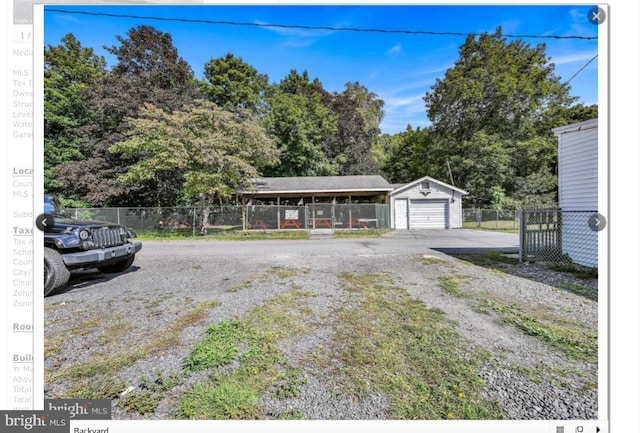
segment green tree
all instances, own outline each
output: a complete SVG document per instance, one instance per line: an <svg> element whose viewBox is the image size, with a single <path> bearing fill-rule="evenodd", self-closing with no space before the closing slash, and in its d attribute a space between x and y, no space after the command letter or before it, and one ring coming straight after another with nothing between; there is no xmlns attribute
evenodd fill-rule
<svg viewBox="0 0 640 433"><path fill-rule="evenodd" d="M228 111L237 111L246 110L252 113L256 114L264 110L264 95L268 86L268 76L264 74L259 74L257 70L241 59L228 52L226 56L211 60L205 64L204 71L205 79L201 84L203 97Z"/></svg>
<svg viewBox="0 0 640 433"><path fill-rule="evenodd" d="M181 111L168 112L148 104L140 111L139 117L128 119L133 128L127 133L128 139L110 147L109 152L138 160L118 177L125 184L147 183L168 174L180 173L180 179L187 197L200 200L203 206L202 230L205 230L208 218L208 210L215 198L229 198L239 191L251 188L251 179L259 176L264 168L276 163L278 154L274 144L266 135L263 129L249 112L239 116L227 111L208 101L197 100Z"/></svg>
<svg viewBox="0 0 640 433"><path fill-rule="evenodd" d="M507 41L499 27L494 34L483 33L479 37L469 36L459 50L459 57L454 66L446 71L444 79L438 79L424 98L428 117L431 121L435 132L439 134L447 133L458 142L469 139L479 130L512 138L528 138L534 130L535 123L541 119L544 112L559 107L568 107L577 99L569 95L569 85L561 82L554 72L554 64L546 57L544 43L533 47L521 40Z"/></svg>
<svg viewBox="0 0 640 433"><path fill-rule="evenodd" d="M576 99L569 95L569 85L561 82L554 72L554 65L546 55L543 43L533 47L521 40L506 41L499 27L494 34L484 33L478 36L469 36L459 50L459 59L447 70L443 79L438 79L424 98L433 136L434 150L441 161L434 164L439 167L448 159L457 186L469 190L471 203L476 206L487 206L503 193L506 199L523 200L527 194L547 194L555 179L555 145L551 130L574 116L580 116L579 112L570 108ZM531 189L533 179L541 181L541 192Z"/></svg>
<svg viewBox="0 0 640 433"><path fill-rule="evenodd" d="M384 177L391 183L407 183L417 179L426 175L437 177L439 173L434 172L433 167L430 161L432 155L429 151L430 135L428 130L419 128L415 129L409 124L406 130L401 133L396 134L387 139L386 149L386 157L381 167L381 171Z"/></svg>
<svg viewBox="0 0 640 433"><path fill-rule="evenodd" d="M94 85L106 75L106 62L104 58L95 54L91 48L85 48L70 32L61 39L62 44L56 46L48 45L44 53L44 191L62 196L64 191L56 173L60 165L81 160L86 157L84 150L80 145L77 129L91 121L93 113L84 95L85 90Z"/></svg>
<svg viewBox="0 0 640 433"><path fill-rule="evenodd" d="M375 93L371 93L363 86L357 83L347 83L343 92L330 94L325 92L323 102L337 119L336 132L325 139L323 143L324 152L330 161L338 165L338 175L372 174L377 173L379 168L372 153L372 148L380 132L379 125L382 118L381 108L383 103Z"/></svg>
<svg viewBox="0 0 640 433"><path fill-rule="evenodd" d="M269 136L274 139L281 154L280 163L267 173L272 176L306 176L333 175L338 173L339 163L329 159L323 151L323 142L337 131L336 118L323 103L323 90L318 78L311 82L306 71L301 75L293 69L289 75L274 87L268 99L269 111L265 116L263 123Z"/></svg>
<svg viewBox="0 0 640 433"><path fill-rule="evenodd" d="M378 171L371 154L371 147L377 137L377 131L373 129L367 130L363 116L358 110L354 100L344 93L325 94L323 103L336 118L336 132L328 136L323 140L322 147L324 153L331 163L337 165L337 175L371 174Z"/></svg>
<svg viewBox="0 0 640 433"><path fill-rule="evenodd" d="M355 104L357 110L361 115L364 121L365 131L374 131L376 135L380 135L380 125L384 117L384 101L378 97L376 93L371 92L363 85L356 81L346 83L344 93L347 98Z"/></svg>
<svg viewBox="0 0 640 433"><path fill-rule="evenodd" d="M127 31L127 37L116 36L120 46L106 47L107 51L115 56L117 62L108 74L98 83L87 90L85 94L95 115L92 121L78 131L82 145L88 152L88 158L73 164L66 164L60 167L59 176L66 189L78 197L94 205L113 205L158 206L175 205L182 196L181 185L177 182L178 174L167 174L164 178L158 177L147 183L123 184L118 181L118 176L125 171L127 166L135 163L136 159L125 159L121 156L108 151L110 146L125 139L130 126L126 119L135 118L142 104L148 103L165 110L178 110L194 98L197 88L191 67L178 54L170 34L161 32L151 26L139 26Z"/></svg>

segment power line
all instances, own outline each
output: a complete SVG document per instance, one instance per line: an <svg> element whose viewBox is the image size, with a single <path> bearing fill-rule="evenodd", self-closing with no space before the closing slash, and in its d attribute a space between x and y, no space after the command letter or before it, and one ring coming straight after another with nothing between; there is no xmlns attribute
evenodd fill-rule
<svg viewBox="0 0 640 433"><path fill-rule="evenodd" d="M444 32L413 30L384 29L374 28L363 28L320 26L298 25L291 25L271 23L258 23L227 21L217 21L201 19L170 18L162 17L121 14L113 14L101 12L71 11L45 8L45 12L52 12L81 15L103 16L117 18L126 18L165 21L219 25L245 26L254 27L293 29L313 30L344 31L370 33L389 33L415 35L450 36L468 36L475 35L478 33L450 32ZM502 34L503 37L512 38L561 39L597 40L598 36L590 36L568 35L563 36L547 35L526 35Z"/></svg>
<svg viewBox="0 0 640 433"><path fill-rule="evenodd" d="M597 54L592 58L584 65L570 78L566 81L566 85L567 84L582 71L593 61L598 57L598 54Z"/></svg>

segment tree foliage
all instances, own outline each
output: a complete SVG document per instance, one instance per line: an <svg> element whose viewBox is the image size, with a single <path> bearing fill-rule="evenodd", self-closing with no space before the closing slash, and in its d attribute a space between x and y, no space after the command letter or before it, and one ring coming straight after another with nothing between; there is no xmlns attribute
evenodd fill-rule
<svg viewBox="0 0 640 433"><path fill-rule="evenodd" d="M327 92L318 78L293 70L277 83L269 84L268 77L232 53L208 61L204 66L204 79L196 80L189 64L180 57L170 35L144 25L130 29L124 36L116 36L117 45L104 48L117 60L109 71L104 60L69 34L58 45L45 48L45 189L94 206L170 206L227 197L245 187L250 175L291 176L381 174L393 183L410 182L426 175L449 182L468 191L466 206L503 208L553 206L556 202L557 140L551 129L597 117L599 107L576 104L568 85L560 82L542 44L533 47L521 40L506 40L499 27L495 33L469 36L459 49L459 58L423 96L430 127L413 129L410 125L402 133L380 135L384 101L359 82L347 82L342 92ZM254 144L257 153L246 147Z"/></svg>
<svg viewBox="0 0 640 433"><path fill-rule="evenodd" d="M431 154L435 156L429 162L434 174L442 172L442 167L449 162L456 186L469 190L468 202L476 206L501 206L500 196L511 199L510 205L521 205L530 194L540 195L545 203L552 203L556 188L556 140L550 129L575 120L587 113L592 114L592 110L579 111L570 108L575 99L569 95L570 88L554 74L554 65L546 55L543 43L533 47L521 40L506 41L499 27L494 34L484 33L478 36L469 36L459 50L459 58L424 96L428 117L431 121Z"/></svg>
<svg viewBox="0 0 640 433"><path fill-rule="evenodd" d="M165 175L179 176L186 197L201 199L206 209L217 198L228 198L238 191L251 189L251 179L260 175L260 170L277 162L277 153L274 143L265 135L264 131L250 113L239 116L222 109L209 101L197 100L183 110L168 112L146 103L137 117L128 119L133 128L128 133L128 139L110 147L109 152L128 158L134 158L138 161L130 166L118 178L125 184L147 183Z"/></svg>
<svg viewBox="0 0 640 433"><path fill-rule="evenodd" d="M453 67L447 70L443 79L438 79L424 98L428 116L437 134L447 133L456 143L468 140L478 131L482 130L489 134L494 134L515 139L526 138L530 136L544 112L559 107L567 107L576 100L569 95L569 85L561 82L554 72L554 66L546 56L544 43L533 47L519 39L508 42L499 27L494 34L470 35L459 49L459 58Z"/></svg>
<svg viewBox="0 0 640 433"><path fill-rule="evenodd" d="M272 91L268 100L269 110L264 119L263 123L269 136L274 139L281 154L279 164L267 173L271 175L280 176L312 176L337 174L339 163L330 160L324 152L322 146L325 138L335 133L337 129L336 118L323 103L322 85L317 78L310 82L307 71L300 75L293 69Z"/></svg>
<svg viewBox="0 0 640 433"><path fill-rule="evenodd" d="M375 174L380 169L372 154L372 148L380 132L379 125L382 118L382 102L375 93L371 93L363 86L357 83L346 83L343 93L324 93L324 103L330 110L337 120L337 127L335 133L327 137L323 142L324 153L333 164L337 165L337 174L342 175Z"/></svg>
<svg viewBox="0 0 640 433"><path fill-rule="evenodd" d="M110 72L84 93L94 114L92 121L77 131L81 145L88 156L80 161L62 166L57 175L64 185L67 192L94 205L143 205L148 206L174 204L179 199L180 191L174 175L162 179L158 178L153 182L130 185L121 183L118 178L136 159L126 159L108 152L110 146L125 139L129 127L126 119L135 118L140 108L147 102L164 110L176 110L190 102L195 94L196 84L190 67L178 54L170 35L149 26L139 26L128 31L127 37L117 36L120 45L106 48L118 61Z"/></svg>
<svg viewBox="0 0 640 433"><path fill-rule="evenodd" d="M226 110L235 112L245 110L255 114L264 109L264 95L268 87L268 75L260 74L254 67L228 52L224 57L210 60L204 67L205 80L201 83L203 97Z"/></svg>
<svg viewBox="0 0 640 433"><path fill-rule="evenodd" d="M70 33L61 38L61 45L47 47L44 52L44 164L45 168L44 185L46 191L55 194L62 192L62 184L56 179L56 171L61 165L75 162L85 157L75 130L91 121L93 113L84 95L85 90L94 85L106 75L106 62L104 58L95 54L91 48L86 48Z"/></svg>

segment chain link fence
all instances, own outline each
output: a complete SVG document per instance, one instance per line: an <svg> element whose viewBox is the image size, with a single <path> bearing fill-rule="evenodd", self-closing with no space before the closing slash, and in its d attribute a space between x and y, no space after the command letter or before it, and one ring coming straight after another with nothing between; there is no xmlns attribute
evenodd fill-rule
<svg viewBox="0 0 640 433"><path fill-rule="evenodd" d="M598 267L598 242L597 231L591 228L589 222L598 211L564 211L557 209L529 209L521 211L520 222L520 261L525 262L546 262L568 264L574 264L594 268Z"/></svg>
<svg viewBox="0 0 640 433"><path fill-rule="evenodd" d="M79 208L67 209L70 216L80 220L118 223L139 232L156 231L173 232L177 231L199 233L202 229L221 230L269 230L358 229L390 229L390 212L388 204L326 204L319 203L302 206L252 205L244 206L214 206L207 209L208 214L204 223L202 207L178 207L130 208L126 207L110 208Z"/></svg>
<svg viewBox="0 0 640 433"><path fill-rule="evenodd" d="M471 208L467 209L463 209L463 227L467 228L471 228L491 230L518 231L520 227L519 216L519 211L515 210L495 210Z"/></svg>

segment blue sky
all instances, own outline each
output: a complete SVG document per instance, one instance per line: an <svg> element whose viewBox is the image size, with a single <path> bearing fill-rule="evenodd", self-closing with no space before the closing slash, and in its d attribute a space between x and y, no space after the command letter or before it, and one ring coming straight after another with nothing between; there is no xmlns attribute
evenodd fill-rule
<svg viewBox="0 0 640 433"><path fill-rule="evenodd" d="M45 13L45 45L59 45L64 34L73 33L83 46L93 48L97 54L104 55L109 63L113 62L102 46L118 45L116 35L126 36L127 30L144 23L171 34L179 53L191 66L197 79L202 78L204 65L210 60L232 53L268 76L270 82L278 82L292 70L307 71L312 79L318 77L326 90L341 92L347 82L359 82L384 100L385 117L381 126L382 132L392 134L406 130L407 125L425 127L429 125L422 97L458 58L458 51L466 36L367 32L232 25L66 14L51 11ZM467 33L493 32L500 25L504 34L548 36L597 36L598 28L586 19L591 6L570 5L566 6L539 5L535 6L451 6L417 5L412 6L334 5L227 6L217 5L167 6L70 6L48 5L44 11L53 9L170 18L258 24L272 24L351 28ZM556 65L556 74L565 82L578 73L571 81L571 94L587 105L597 103L597 59L580 71L598 52L598 40L522 38L531 45L545 44L547 54Z"/></svg>

